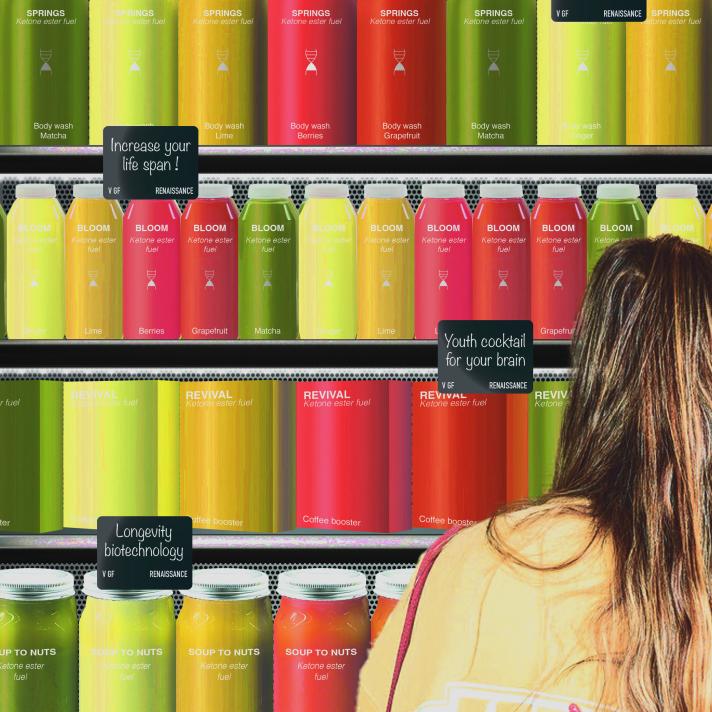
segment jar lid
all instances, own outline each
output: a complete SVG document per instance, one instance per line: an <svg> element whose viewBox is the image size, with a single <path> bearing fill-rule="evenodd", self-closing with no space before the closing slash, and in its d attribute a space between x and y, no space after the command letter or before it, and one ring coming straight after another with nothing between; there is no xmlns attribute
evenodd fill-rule
<svg viewBox="0 0 712 712"><path fill-rule="evenodd" d="M102 590L98 588L97 577L97 571L93 571L85 574L83 591L88 596L96 599L120 601L121 600L154 600L172 596L172 591L162 590Z"/></svg>
<svg viewBox="0 0 712 712"><path fill-rule="evenodd" d="M636 184L603 184L598 186L597 191L597 198L605 200L633 200L640 197L640 187Z"/></svg>
<svg viewBox="0 0 712 712"><path fill-rule="evenodd" d="M16 198L20 199L29 198L56 198L56 188L54 184L46 183L28 183L24 184L17 184L15 192Z"/></svg>
<svg viewBox="0 0 712 712"><path fill-rule="evenodd" d="M313 568L309 569L294 570L281 573L278 580L278 593L287 597L302 600L319 600L324 601L347 600L367 596L366 576L360 572L346 569L328 568Z"/></svg>
<svg viewBox="0 0 712 712"><path fill-rule="evenodd" d="M103 198L103 185L96 183L81 183L73 185L73 198L99 199Z"/></svg>
<svg viewBox="0 0 712 712"><path fill-rule="evenodd" d="M375 592L377 596L393 599L400 599L405 591L416 571L416 568L406 568L383 571L377 574L375 582Z"/></svg>
<svg viewBox="0 0 712 712"><path fill-rule="evenodd" d="M199 186L198 197L208 199L231 198L233 197L233 189L231 185L222 183L201 183Z"/></svg>
<svg viewBox="0 0 712 712"><path fill-rule="evenodd" d="M73 575L67 571L39 568L19 568L0 571L0 599L19 601L42 601L55 600L73 597L75 592Z"/></svg>
<svg viewBox="0 0 712 712"><path fill-rule="evenodd" d="M523 197L523 185L514 183L484 183L480 185L480 197L487 199L518 199Z"/></svg>
<svg viewBox="0 0 712 712"><path fill-rule="evenodd" d="M367 184L364 188L364 197L366 198L399 199L405 198L407 195L407 189L405 185L401 184L396 184L379 183L375 184Z"/></svg>
<svg viewBox="0 0 712 712"><path fill-rule="evenodd" d="M267 597L270 593L268 575L262 572L253 570L236 568L213 568L209 569L198 570L193 573L193 584L191 589L182 591L183 595L196 599L211 600L226 600L230 601L249 600Z"/></svg>
<svg viewBox="0 0 712 712"><path fill-rule="evenodd" d="M538 196L541 198L568 199L577 198L581 198L581 186L577 184L554 183L548 184L540 184L538 188Z"/></svg>
<svg viewBox="0 0 712 712"><path fill-rule="evenodd" d="M698 197L698 188L696 184L659 184L656 188L656 198L681 198L685 199L696 198Z"/></svg>
<svg viewBox="0 0 712 712"><path fill-rule="evenodd" d="M248 189L248 199L264 199L268 200L289 199L291 196L291 187L289 184L267 183L251 184Z"/></svg>
<svg viewBox="0 0 712 712"><path fill-rule="evenodd" d="M329 183L327 184L310 184L305 187L305 198L339 198L341 199L349 197L349 186L344 184Z"/></svg>
<svg viewBox="0 0 712 712"><path fill-rule="evenodd" d="M465 198L465 187L463 184L441 183L424 184L421 191L423 198L440 198L444 199Z"/></svg>

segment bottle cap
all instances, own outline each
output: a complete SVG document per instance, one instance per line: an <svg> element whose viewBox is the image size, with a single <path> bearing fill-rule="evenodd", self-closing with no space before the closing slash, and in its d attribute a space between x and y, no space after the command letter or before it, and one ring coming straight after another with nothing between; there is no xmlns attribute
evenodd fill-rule
<svg viewBox="0 0 712 712"><path fill-rule="evenodd" d="M229 198L233 198L233 189L231 185L222 183L221 184L211 183L201 183L199 186L199 190L198 197L201 198L212 199Z"/></svg>
<svg viewBox="0 0 712 712"><path fill-rule="evenodd" d="M548 184L540 184L538 188L538 196L541 198L568 199L577 198L581 198L581 186L577 184L552 183Z"/></svg>
<svg viewBox="0 0 712 712"><path fill-rule="evenodd" d="M461 184L437 183L433 184L424 184L422 187L422 198L442 198L444 199L465 198L465 186Z"/></svg>
<svg viewBox="0 0 712 712"><path fill-rule="evenodd" d="M19 601L42 601L55 600L73 597L75 593L73 575L67 571L39 568L20 568L0 571L0 599Z"/></svg>
<svg viewBox="0 0 712 712"><path fill-rule="evenodd" d="M192 589L182 591L183 595L193 598L205 600L250 600L266 597L270 595L268 575L262 572L248 569L230 568L214 568L194 571Z"/></svg>
<svg viewBox="0 0 712 712"><path fill-rule="evenodd" d="M696 184L659 184L656 188L656 198L682 198L686 199L698 197L698 188Z"/></svg>
<svg viewBox="0 0 712 712"><path fill-rule="evenodd" d="M375 586L375 592L377 596L399 600L402 596L416 571L414 567L413 568L397 569L380 572L376 575Z"/></svg>
<svg viewBox="0 0 712 712"><path fill-rule="evenodd" d="M285 200L291 198L291 186L287 184L267 183L251 184L248 189L248 199Z"/></svg>
<svg viewBox="0 0 712 712"><path fill-rule="evenodd" d="M82 183L73 185L73 197L76 198L99 199L103 198L103 185L95 183Z"/></svg>
<svg viewBox="0 0 712 712"><path fill-rule="evenodd" d="M407 195L407 189L405 185L401 184L382 184L365 184L364 193L365 198L399 199L405 198Z"/></svg>
<svg viewBox="0 0 712 712"><path fill-rule="evenodd" d="M278 593L287 597L302 600L318 600L325 601L348 600L367 596L366 576L359 572L345 569L329 568L313 568L309 569L294 570L281 573L278 580Z"/></svg>
<svg viewBox="0 0 712 712"><path fill-rule="evenodd" d="M523 197L523 185L514 183L484 183L480 185L480 197L487 199L518 199Z"/></svg>
<svg viewBox="0 0 712 712"><path fill-rule="evenodd" d="M16 187L16 198L20 199L29 198L56 198L56 188L54 184L44 183L29 183L25 184L18 184Z"/></svg>
<svg viewBox="0 0 712 712"><path fill-rule="evenodd" d="M607 200L632 200L640 197L640 189L638 184L600 184L597 189L597 198Z"/></svg>
<svg viewBox="0 0 712 712"><path fill-rule="evenodd" d="M305 199L316 198L332 198L341 199L349 197L349 185L330 183L328 184L310 184L305 187Z"/></svg>
<svg viewBox="0 0 712 712"><path fill-rule="evenodd" d="M155 600L172 596L172 591L164 590L102 590L98 588L97 577L97 571L85 573L83 591L88 596L96 599L120 601L121 600Z"/></svg>

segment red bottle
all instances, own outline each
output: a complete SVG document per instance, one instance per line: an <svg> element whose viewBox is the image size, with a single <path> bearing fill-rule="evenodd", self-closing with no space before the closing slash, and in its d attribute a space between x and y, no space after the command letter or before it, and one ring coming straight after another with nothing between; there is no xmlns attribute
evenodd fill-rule
<svg viewBox="0 0 712 712"><path fill-rule="evenodd" d="M363 145L443 145L446 140L446 0L358 0L358 144Z"/></svg>
<svg viewBox="0 0 712 712"><path fill-rule="evenodd" d="M410 420L408 404L403 403L403 390L409 387L408 383L390 383L386 381L330 381L297 383L297 527L378 532L408 528L407 508L409 497L410 458L405 451L410 447L408 425ZM389 406L391 386L394 390L392 412Z"/></svg>
<svg viewBox="0 0 712 712"><path fill-rule="evenodd" d="M502 395L483 395L439 394L436 383L416 383L412 385L413 501L412 527L446 529L459 524L469 524L492 516L497 509L507 501L507 455L506 440L507 428L506 397Z"/></svg>
<svg viewBox="0 0 712 712"><path fill-rule="evenodd" d="M174 200L136 200L130 202L123 219L123 335L125 339L180 339L180 301L179 282L180 232L181 214L178 206Z"/></svg>
<svg viewBox="0 0 712 712"><path fill-rule="evenodd" d="M268 142L272 145L354 145L356 137L356 13L355 0L270 0L268 7Z"/></svg>
<svg viewBox="0 0 712 712"><path fill-rule="evenodd" d="M581 199L581 189L579 185L565 184L541 184L539 188L539 198L532 213L531 226L531 270L532 320L534 324L534 338L541 340L570 340L586 286L587 254L587 211Z"/></svg>
<svg viewBox="0 0 712 712"><path fill-rule="evenodd" d="M473 218L473 272L475 276L473 287L473 318L480 320L527 320L531 319L530 294L530 213L523 196L522 186L517 184L482 184L480 188L481 199L476 207Z"/></svg>
<svg viewBox="0 0 712 712"><path fill-rule="evenodd" d="M239 213L232 199L232 186L224 184L200 184L198 199L188 202L181 223L181 334L184 339L236 339L238 335L238 267L237 242Z"/></svg>

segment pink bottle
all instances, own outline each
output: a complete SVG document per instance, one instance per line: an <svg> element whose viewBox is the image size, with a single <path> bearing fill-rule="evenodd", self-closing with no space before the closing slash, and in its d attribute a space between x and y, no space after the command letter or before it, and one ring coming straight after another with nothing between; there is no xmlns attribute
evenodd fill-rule
<svg viewBox="0 0 712 712"><path fill-rule="evenodd" d="M179 267L180 209L174 200L135 200L130 202L123 219L123 334L125 339L178 339L180 335Z"/></svg>
<svg viewBox="0 0 712 712"><path fill-rule="evenodd" d="M415 339L436 339L438 322L445 319L471 319L472 267L471 253L472 245L472 215L465 198L465 187L458 184L429 184L422 187L423 199L416 214L415 231Z"/></svg>
<svg viewBox="0 0 712 712"><path fill-rule="evenodd" d="M497 184L481 184L480 191L481 199L476 207L473 218L473 271L476 276L473 285L473 318L480 320L527 320L531 319L530 294L530 215L528 207L523 198L522 185L505 183Z"/></svg>
<svg viewBox="0 0 712 712"><path fill-rule="evenodd" d="M531 268L532 320L534 324L534 338L541 340L570 340L586 286L587 268L587 211L581 199L581 189L579 185L569 184L544 184L539 186L539 198L532 213L531 228Z"/></svg>

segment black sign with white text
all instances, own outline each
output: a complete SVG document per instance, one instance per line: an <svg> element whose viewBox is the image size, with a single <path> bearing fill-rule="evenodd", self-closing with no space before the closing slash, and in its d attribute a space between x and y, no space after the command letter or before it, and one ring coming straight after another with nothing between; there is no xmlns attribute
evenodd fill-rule
<svg viewBox="0 0 712 712"><path fill-rule="evenodd" d="M647 0L551 0L551 17L556 22L642 22L646 20L647 14Z"/></svg>

